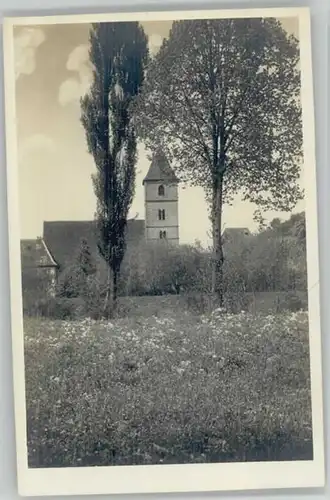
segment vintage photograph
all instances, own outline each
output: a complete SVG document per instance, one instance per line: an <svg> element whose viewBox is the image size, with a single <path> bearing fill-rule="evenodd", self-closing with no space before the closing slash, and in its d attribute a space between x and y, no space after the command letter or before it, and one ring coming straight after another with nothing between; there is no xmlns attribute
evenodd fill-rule
<svg viewBox="0 0 330 500"><path fill-rule="evenodd" d="M321 362L318 301L318 261L312 83L308 9L240 11L90 16L6 20L5 32L8 182L15 386L18 459L24 484L37 472L48 478L65 469L65 480L75 482L79 493L79 477L91 480L100 468L108 477L107 493L119 492L109 479L120 472L122 490L128 492L124 472L135 475L136 492L148 492L148 476L174 470L172 466L218 466L211 474L224 473L221 466L266 466L272 482L262 481L263 470L254 473L267 488L279 486L291 463L297 468L291 479L306 486L323 485ZM177 477L167 491L189 491L195 480L181 468L175 470ZM57 493L40 485L26 487L27 494ZM215 479L203 489L222 489L221 481ZM240 489L235 471L232 467L232 489Z"/></svg>

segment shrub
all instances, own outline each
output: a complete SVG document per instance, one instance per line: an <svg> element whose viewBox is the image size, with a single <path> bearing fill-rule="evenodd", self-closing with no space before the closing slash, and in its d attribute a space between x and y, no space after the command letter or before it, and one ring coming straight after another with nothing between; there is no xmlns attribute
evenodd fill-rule
<svg viewBox="0 0 330 500"><path fill-rule="evenodd" d="M66 267L60 274L57 285L57 295L68 298L79 297L85 297L88 292L88 281L95 276L97 271L96 264L92 255L87 241L83 238L80 243L80 245L76 254L73 258L71 264Z"/></svg>
<svg viewBox="0 0 330 500"><path fill-rule="evenodd" d="M244 296L246 292L302 290L306 289L306 259L303 250L299 246L294 238L279 238L276 231L263 233L244 238L239 242L225 242L224 249L223 285L229 309L247 309L248 301ZM139 247L128 251L123 262L120 280L120 295L143 295L188 294L190 303L195 302L195 306L199 309L203 310L202 299L197 299L198 295L211 293L212 274L211 269L212 255L210 250L205 250L197 245L184 245L178 246L142 243Z"/></svg>
<svg viewBox="0 0 330 500"><path fill-rule="evenodd" d="M296 238L279 238L277 230L273 229L260 234L249 236L237 242L227 241L224 245L223 285L224 289L224 307L230 312L236 313L248 310L250 305L249 294L257 292L292 292L274 306L279 310L287 309L296 310L301 308L300 298L294 291L307 289L307 275L304 245L300 245ZM189 245L153 244L142 242L139 246L129 247L125 255L119 279L118 294L122 296L147 296L182 295L187 308L195 314L203 314L217 307L211 299L212 269L212 254L198 245ZM107 276L107 267L101 258L94 260L86 242L83 239L79 250L72 263L59 276L57 288L58 297L82 299L85 304L84 315L97 319L102 318ZM44 315L46 310L52 307L45 305L46 285L34 273L23 276L24 314L29 315ZM63 306L60 314L70 316L69 306ZM124 316L127 312L121 304L116 316Z"/></svg>
<svg viewBox="0 0 330 500"><path fill-rule="evenodd" d="M280 291L287 291L291 289L302 290L307 288L307 277L306 256L304 246L299 243L296 238L287 236L283 238L274 230L272 231L268 230L262 233L241 239L239 243L226 242L224 246L225 259L224 268L224 278L226 283L231 283L238 279L245 287L247 292Z"/></svg>
<svg viewBox="0 0 330 500"><path fill-rule="evenodd" d="M43 303L48 300L51 295L50 292L51 279L46 269L27 268L29 269L23 269L22 274L22 287L23 309L24 314L31 316L41 315L39 309L44 307Z"/></svg>
<svg viewBox="0 0 330 500"><path fill-rule="evenodd" d="M163 243L141 243L139 247L132 249L126 253L121 271L120 282L120 293L123 295L152 295L175 294L184 293L188 290L195 290L197 281L196 274L202 275L202 270L205 264L205 252L198 247L187 245L176 246L169 243L161 242Z"/></svg>
<svg viewBox="0 0 330 500"><path fill-rule="evenodd" d="M277 301L276 308L278 312L288 310L286 311L296 312L302 310L307 310L307 301L303 299L300 295L293 291L290 291L282 295L278 296Z"/></svg>
<svg viewBox="0 0 330 500"><path fill-rule="evenodd" d="M51 298L45 299L37 304L37 308L38 316L46 317L54 319L65 320L70 320L81 319L85 314L85 301L81 298L69 298L57 297L55 298Z"/></svg>
<svg viewBox="0 0 330 500"><path fill-rule="evenodd" d="M83 298L86 306L85 315L93 319L98 319L102 318L103 314L103 310L105 301L105 286L99 279L96 275L88 277L85 283L83 293Z"/></svg>

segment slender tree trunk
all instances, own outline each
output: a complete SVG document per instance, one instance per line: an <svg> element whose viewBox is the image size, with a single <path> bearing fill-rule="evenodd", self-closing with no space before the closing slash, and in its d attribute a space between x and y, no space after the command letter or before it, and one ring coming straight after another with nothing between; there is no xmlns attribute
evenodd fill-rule
<svg viewBox="0 0 330 500"><path fill-rule="evenodd" d="M108 270L106 295L104 305L104 316L107 318L113 318L117 307L118 283L118 272L112 270L109 265Z"/></svg>
<svg viewBox="0 0 330 500"><path fill-rule="evenodd" d="M113 312L115 312L117 308L118 298L118 283L119 271L115 270L113 273L112 300Z"/></svg>
<svg viewBox="0 0 330 500"><path fill-rule="evenodd" d="M104 305L104 316L107 318L113 318L117 308L118 296L118 286L119 270L112 270L109 265L108 271L107 284L107 288L105 300Z"/></svg>
<svg viewBox="0 0 330 500"><path fill-rule="evenodd" d="M212 224L213 246L212 275L212 293L215 302L218 307L223 307L224 300L223 279L223 264L224 258L223 254L222 237L221 231L222 227L222 214L223 192L223 179L221 178L215 183L214 187L212 205Z"/></svg>
<svg viewBox="0 0 330 500"><path fill-rule="evenodd" d="M109 313L111 309L111 291L112 275L110 266L108 266L107 279L106 295L105 298L103 310L103 315L107 318L109 317Z"/></svg>

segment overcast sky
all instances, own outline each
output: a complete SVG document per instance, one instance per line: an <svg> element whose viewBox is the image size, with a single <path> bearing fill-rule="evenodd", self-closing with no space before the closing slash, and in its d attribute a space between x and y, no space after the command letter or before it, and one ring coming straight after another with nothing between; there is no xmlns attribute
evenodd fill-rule
<svg viewBox="0 0 330 500"><path fill-rule="evenodd" d="M33 238L42 235L43 220L92 220L96 203L90 178L94 168L92 157L87 152L84 131L80 123L79 99L89 88L91 75L88 63L88 39L90 26L86 24L55 25L19 27L15 29L15 57L18 142L20 193L21 238ZM203 191L198 188L180 189L179 211L180 241L184 243L199 239L204 243L208 240L209 224ZM254 230L253 214L255 207L238 199L231 208L224 208L224 226L229 227L248 227ZM130 215L144 218L144 195L142 180L150 166L142 144L139 148L139 160L137 166L136 195ZM169 31L171 22L143 22L149 40L151 50L155 51ZM282 22L286 29L298 37L298 24L296 19L287 19ZM269 220L276 216L287 218L288 214L273 213L266 214ZM295 211L304 210L301 202Z"/></svg>

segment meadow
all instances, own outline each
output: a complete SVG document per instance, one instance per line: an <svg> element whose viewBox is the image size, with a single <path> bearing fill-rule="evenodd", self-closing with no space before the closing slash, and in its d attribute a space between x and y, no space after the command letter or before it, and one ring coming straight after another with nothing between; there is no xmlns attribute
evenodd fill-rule
<svg viewBox="0 0 330 500"><path fill-rule="evenodd" d="M24 318L25 340L28 452L30 467L63 467L78 466L222 462L226 461L309 460L313 458L310 395L308 325L307 312L254 313L226 314L219 310L207 315L196 315L183 309L156 315L119 318L112 321L95 321L88 319L73 321Z"/></svg>

